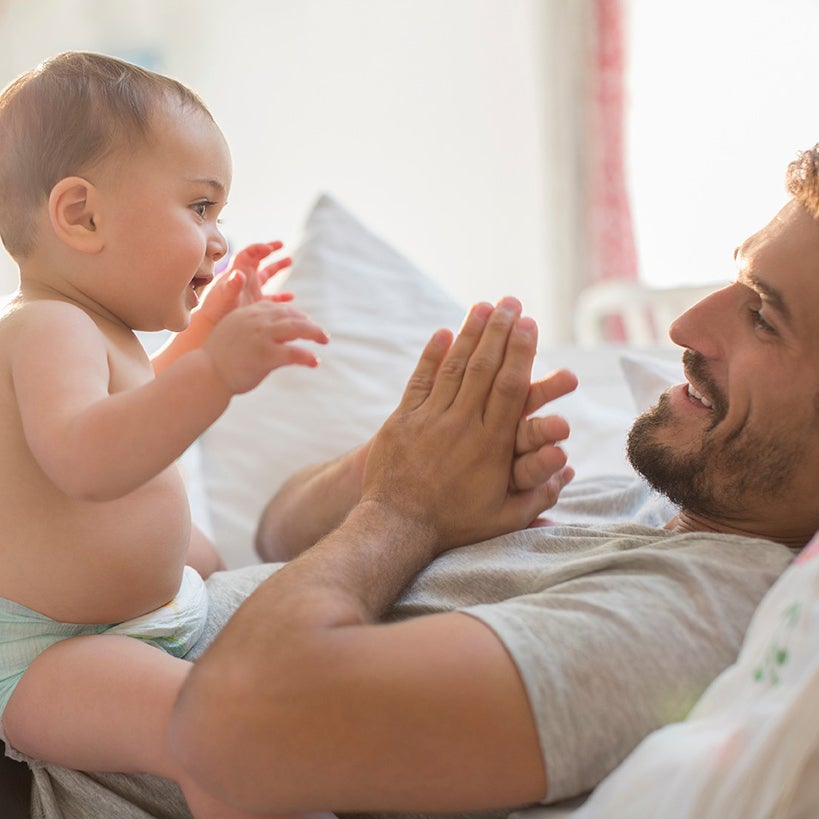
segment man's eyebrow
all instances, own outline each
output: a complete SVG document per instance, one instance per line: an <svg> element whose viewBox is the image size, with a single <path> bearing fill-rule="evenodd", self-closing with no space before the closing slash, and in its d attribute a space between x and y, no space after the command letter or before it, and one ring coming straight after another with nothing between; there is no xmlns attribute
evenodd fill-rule
<svg viewBox="0 0 819 819"><path fill-rule="evenodd" d="M785 301L782 292L752 273L745 273L739 277L745 280L750 286L765 298L770 307L777 311L786 323L792 326L792 313Z"/></svg>

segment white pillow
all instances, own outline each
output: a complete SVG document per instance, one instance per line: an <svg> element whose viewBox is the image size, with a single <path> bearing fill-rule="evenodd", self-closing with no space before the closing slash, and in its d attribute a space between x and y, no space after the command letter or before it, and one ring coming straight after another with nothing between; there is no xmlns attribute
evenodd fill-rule
<svg viewBox="0 0 819 819"><path fill-rule="evenodd" d="M363 226L329 196L321 196L309 217L285 287L295 293L295 304L330 333L330 344L317 350L322 362L316 370L291 366L274 371L255 391L234 398L225 414L201 437L204 477L215 541L230 568L258 561L252 544L255 525L265 504L285 479L302 466L331 458L368 439L394 409L423 346L437 327L458 328L465 310L407 260Z"/></svg>
<svg viewBox="0 0 819 819"><path fill-rule="evenodd" d="M621 355L620 362L626 381L631 392L638 412L642 413L656 403L660 394L673 385L683 383L685 379L680 358L680 351L676 350L675 360L636 353L626 353Z"/></svg>

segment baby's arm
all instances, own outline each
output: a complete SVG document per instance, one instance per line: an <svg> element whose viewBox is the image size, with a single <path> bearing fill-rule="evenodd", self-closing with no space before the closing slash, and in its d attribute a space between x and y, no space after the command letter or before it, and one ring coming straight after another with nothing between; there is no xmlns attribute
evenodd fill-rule
<svg viewBox="0 0 819 819"><path fill-rule="evenodd" d="M182 332L174 335L152 358L153 369L157 374L180 356L202 346L217 323L235 308L251 304L262 299L279 302L292 300L292 293L264 293L262 288L274 275L291 264L290 257L284 257L262 266L263 262L282 247L282 242L274 241L266 243L259 243L248 246L235 255L226 271L220 274L203 294L201 305L193 311L189 326Z"/></svg>
<svg viewBox="0 0 819 819"><path fill-rule="evenodd" d="M215 572L225 570L227 566L215 546L210 540L196 525L192 523L190 541L185 563L197 571L201 577L206 578Z"/></svg>
<svg viewBox="0 0 819 819"><path fill-rule="evenodd" d="M305 338L322 344L328 339L322 330L290 306L263 301L233 311L215 328L204 347L177 359L154 379L145 360L145 382L139 386L119 385L112 377L105 338L91 319L78 308L58 302L38 302L27 307L27 324L20 331L12 365L12 377L27 443L38 463L55 486L68 495L87 500L109 500L128 494L164 470L225 410L233 394L250 390L272 369L288 364L316 365L314 353L290 342ZM138 367L135 338L131 366Z"/></svg>

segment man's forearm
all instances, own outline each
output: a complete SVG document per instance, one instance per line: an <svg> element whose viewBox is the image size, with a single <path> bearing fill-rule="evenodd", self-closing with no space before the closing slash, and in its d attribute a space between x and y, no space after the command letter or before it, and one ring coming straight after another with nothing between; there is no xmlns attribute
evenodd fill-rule
<svg viewBox="0 0 819 819"><path fill-rule="evenodd" d="M270 631L271 623L257 617L264 611L270 612L274 598L276 614L273 619L286 633L294 626L309 629L375 622L420 570L431 561L436 551L434 534L420 522L412 520L374 501L366 501L355 506L340 526L271 577L233 617L236 632L259 629Z"/></svg>
<svg viewBox="0 0 819 819"><path fill-rule="evenodd" d="M292 783L282 782L271 790L268 772L287 768L292 754L315 754L325 743L308 728L334 691L341 697L346 695L345 668L358 668L367 656L346 650L345 632L351 627L373 624L433 555L434 534L420 524L369 500L354 508L339 528L273 575L246 600L195 666L178 702L171 730L172 743L184 765L198 778L229 799L236 798L246 804L289 798ZM220 754L214 756L203 737L219 737Z"/></svg>
<svg viewBox="0 0 819 819"><path fill-rule="evenodd" d="M263 560L273 562L289 560L314 544L340 524L361 497L361 481L366 453L366 444L332 461L306 467L297 473L284 484L263 511L257 528L255 541L257 552Z"/></svg>

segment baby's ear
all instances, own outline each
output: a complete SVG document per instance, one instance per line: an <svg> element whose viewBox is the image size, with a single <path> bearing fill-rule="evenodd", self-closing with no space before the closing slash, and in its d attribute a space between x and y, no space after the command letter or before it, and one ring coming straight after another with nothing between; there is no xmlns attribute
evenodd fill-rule
<svg viewBox="0 0 819 819"><path fill-rule="evenodd" d="M66 177L58 182L52 189L49 198L49 215L54 231L61 240L75 250L85 253L96 253L103 249L104 242L96 220L97 192L94 185L81 177Z"/></svg>

